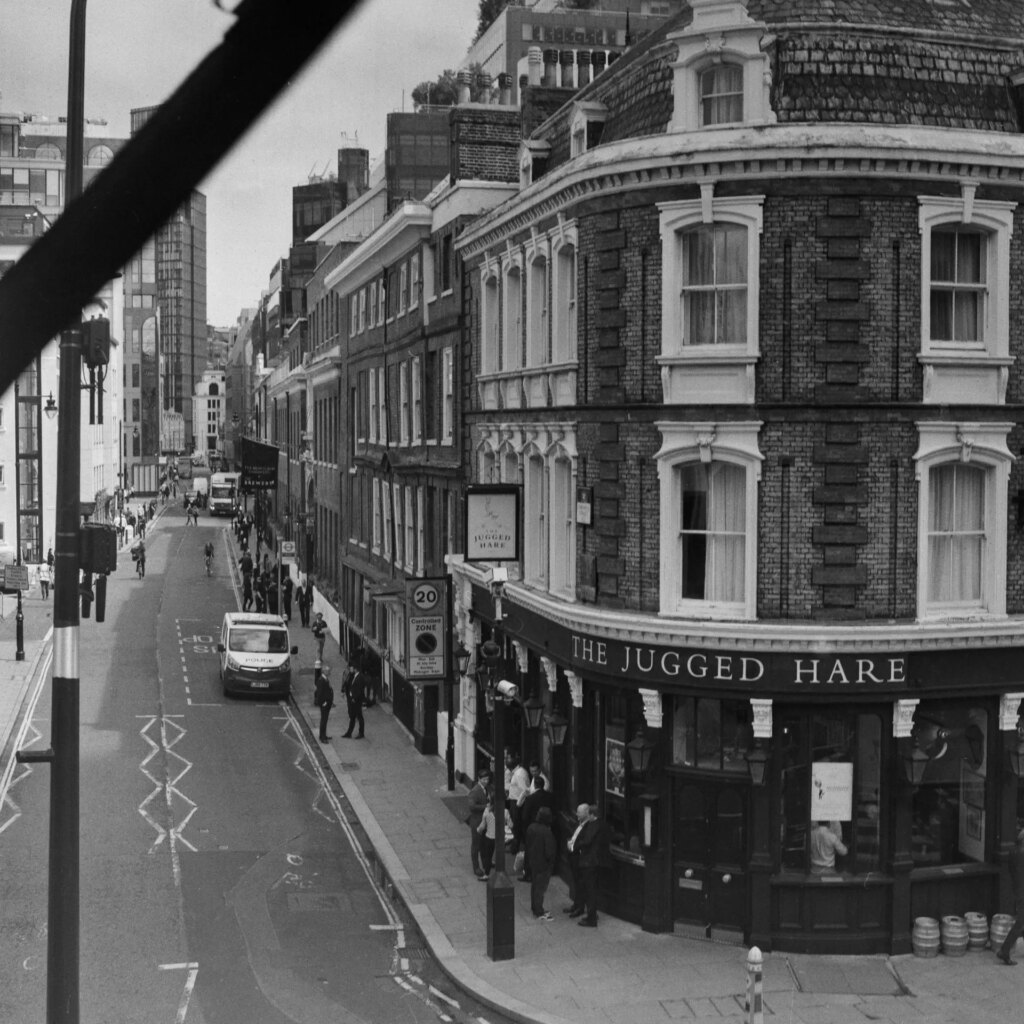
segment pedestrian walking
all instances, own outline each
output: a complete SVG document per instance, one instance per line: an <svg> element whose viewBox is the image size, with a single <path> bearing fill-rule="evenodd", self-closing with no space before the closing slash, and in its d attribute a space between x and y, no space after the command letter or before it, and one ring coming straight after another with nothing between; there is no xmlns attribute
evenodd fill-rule
<svg viewBox="0 0 1024 1024"><path fill-rule="evenodd" d="M43 600L48 599L49 595L51 576L51 569L49 564L44 564L40 566L39 574L39 578L41 593Z"/></svg>
<svg viewBox="0 0 1024 1024"><path fill-rule="evenodd" d="M996 956L1006 965L1013 966L1017 963L1011 956L1017 941L1024 932L1024 828L1018 832L1015 848L1009 859L1009 868L1013 886L1014 900L1015 920Z"/></svg>
<svg viewBox="0 0 1024 1024"><path fill-rule="evenodd" d="M492 870L495 845L496 824L492 798L489 793L482 815L480 823L476 829L480 837L480 857L483 873L482 877L485 881Z"/></svg>
<svg viewBox="0 0 1024 1024"><path fill-rule="evenodd" d="M298 606L300 617L300 622L302 627L308 627L310 616L310 599L309 594L304 584L300 583L296 590L296 599Z"/></svg>
<svg viewBox="0 0 1024 1024"><path fill-rule="evenodd" d="M283 576L281 588L281 597L284 617L287 621L291 622L293 583L290 574Z"/></svg>
<svg viewBox="0 0 1024 1024"><path fill-rule="evenodd" d="M315 703L320 709L319 741L323 743L327 742L332 738L327 735L327 728L330 712L334 704L334 692L330 682L330 665L325 664L321 666L315 694Z"/></svg>
<svg viewBox="0 0 1024 1024"><path fill-rule="evenodd" d="M46 564L52 574L55 564L55 558L52 546L48 548L46 559Z"/></svg>
<svg viewBox="0 0 1024 1024"><path fill-rule="evenodd" d="M468 809L466 822L471 831L471 840L470 857L473 870L476 877L482 880L486 880L487 874L481 867L481 834L479 830L480 823L491 792L492 775L490 769L485 767L478 772L476 782L469 792L468 797Z"/></svg>
<svg viewBox="0 0 1024 1024"><path fill-rule="evenodd" d="M342 691L346 699L349 722L347 731L343 735L347 738L352 738L355 725L358 724L358 733L354 738L364 738L363 704L365 700L365 680L363 672L356 668L352 668L343 682Z"/></svg>
<svg viewBox="0 0 1024 1024"><path fill-rule="evenodd" d="M327 626L323 616L322 612L317 612L312 627L313 636L317 642L317 658L323 660L323 651L327 633Z"/></svg>
<svg viewBox="0 0 1024 1024"><path fill-rule="evenodd" d="M553 920L553 916L544 909L544 900L554 867L557 850L556 842L551 828L552 816L550 807L543 806L538 809L536 819L527 827L525 837L525 862L529 875L531 886L531 910L535 918L547 921Z"/></svg>

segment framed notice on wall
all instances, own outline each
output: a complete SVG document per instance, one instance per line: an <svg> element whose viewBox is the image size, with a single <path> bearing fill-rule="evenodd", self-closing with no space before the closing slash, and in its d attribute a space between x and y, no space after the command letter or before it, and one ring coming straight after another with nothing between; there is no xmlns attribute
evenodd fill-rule
<svg viewBox="0 0 1024 1024"><path fill-rule="evenodd" d="M626 766L625 761L625 744L621 741L606 737L605 742L605 790L614 795L623 797L625 793Z"/></svg>
<svg viewBox="0 0 1024 1024"><path fill-rule="evenodd" d="M853 764L849 762L812 762L811 783L810 816L812 820L829 821L852 821Z"/></svg>
<svg viewBox="0 0 1024 1024"><path fill-rule="evenodd" d="M466 547L465 560L469 562L482 561L516 561L520 558L519 532L520 512L520 488L515 485L478 485L467 488L465 505L466 517L465 527Z"/></svg>

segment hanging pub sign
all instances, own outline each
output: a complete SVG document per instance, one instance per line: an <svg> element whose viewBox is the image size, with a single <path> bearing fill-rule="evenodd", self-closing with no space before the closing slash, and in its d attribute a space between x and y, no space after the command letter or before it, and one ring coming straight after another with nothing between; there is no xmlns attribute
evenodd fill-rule
<svg viewBox="0 0 1024 1024"><path fill-rule="evenodd" d="M465 562L491 561L517 561L520 556L519 533L520 510L520 488L515 485L478 485L467 488L465 506L465 529L466 545Z"/></svg>
<svg viewBox="0 0 1024 1024"><path fill-rule="evenodd" d="M278 447L243 437L241 441L241 488L245 493L276 488L279 451Z"/></svg>

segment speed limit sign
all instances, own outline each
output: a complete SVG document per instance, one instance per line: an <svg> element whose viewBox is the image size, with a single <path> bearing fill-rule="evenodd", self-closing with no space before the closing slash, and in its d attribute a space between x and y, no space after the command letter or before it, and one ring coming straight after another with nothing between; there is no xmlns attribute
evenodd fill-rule
<svg viewBox="0 0 1024 1024"><path fill-rule="evenodd" d="M406 581L407 590L408 632L407 642L409 677L415 679L446 678L447 644L445 640L447 634L446 579L415 579Z"/></svg>

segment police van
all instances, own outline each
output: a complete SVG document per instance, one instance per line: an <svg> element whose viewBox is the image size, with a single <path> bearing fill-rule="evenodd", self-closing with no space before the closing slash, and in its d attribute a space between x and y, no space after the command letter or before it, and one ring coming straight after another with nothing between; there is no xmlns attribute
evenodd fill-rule
<svg viewBox="0 0 1024 1024"><path fill-rule="evenodd" d="M289 696L291 681L291 656L298 654L298 647L291 645L286 621L278 615L244 612L227 612L223 619L221 635L217 648L220 658L220 680L225 694L250 695L284 698Z"/></svg>

